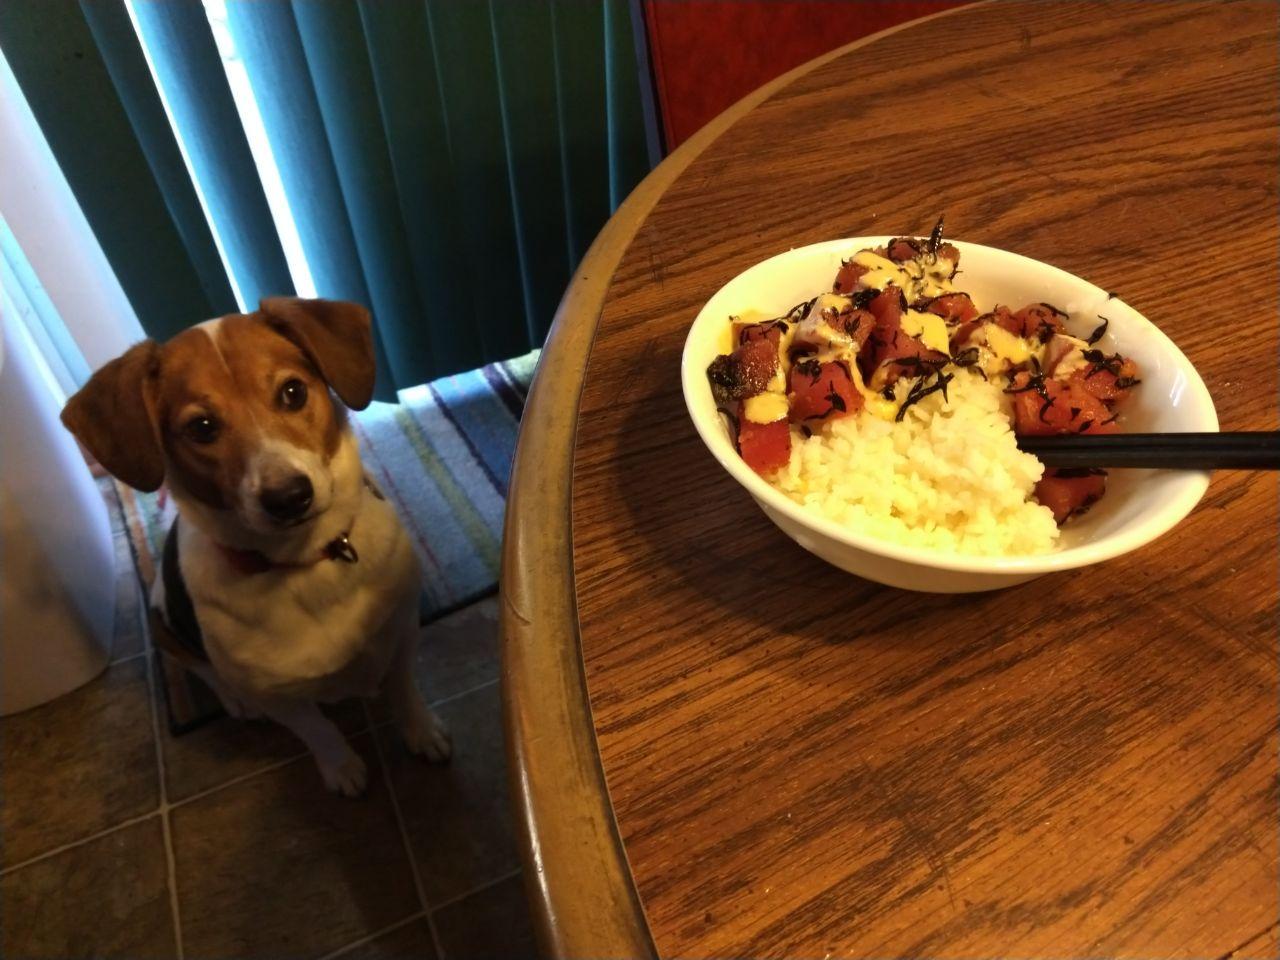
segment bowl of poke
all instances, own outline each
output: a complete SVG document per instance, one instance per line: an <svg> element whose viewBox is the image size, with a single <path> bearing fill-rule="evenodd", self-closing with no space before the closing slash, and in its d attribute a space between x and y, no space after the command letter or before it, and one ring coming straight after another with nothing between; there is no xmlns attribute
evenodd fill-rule
<svg viewBox="0 0 1280 960"><path fill-rule="evenodd" d="M926 592L965 592L994 589L1125 555L1167 532L1193 509L1209 485L1204 471L1053 469L1019 448L1019 437L1065 434L1158 433L1218 430L1213 400L1194 367L1168 337L1121 298L1063 270L1008 251L942 238L940 224L929 237L854 237L792 249L747 269L715 293L692 322L681 357L684 399L695 428L714 457L782 531L804 548L841 569L887 585Z"/></svg>

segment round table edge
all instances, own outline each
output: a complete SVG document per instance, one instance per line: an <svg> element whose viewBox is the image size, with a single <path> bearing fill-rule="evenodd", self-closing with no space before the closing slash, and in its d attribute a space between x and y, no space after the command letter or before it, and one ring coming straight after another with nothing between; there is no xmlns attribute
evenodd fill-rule
<svg viewBox="0 0 1280 960"><path fill-rule="evenodd" d="M834 59L909 27L993 1L979 0L881 30L810 60L750 93L704 126L649 173L605 224L575 272L557 310L528 395L514 458L506 509L499 590L502 706L509 778L522 871L540 953L553 958L657 956L613 810L595 736L579 634L572 548L572 482L578 409L589 356L614 272L644 221L671 183L730 126L780 89Z"/></svg>

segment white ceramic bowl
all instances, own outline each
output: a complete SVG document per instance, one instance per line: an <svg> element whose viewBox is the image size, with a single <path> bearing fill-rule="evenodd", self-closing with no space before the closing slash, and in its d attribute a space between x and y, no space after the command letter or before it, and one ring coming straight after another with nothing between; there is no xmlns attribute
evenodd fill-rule
<svg viewBox="0 0 1280 960"><path fill-rule="evenodd" d="M768 517L799 545L843 570L890 586L936 593L974 592L1010 586L1044 574L1108 560L1142 547L1170 529L1191 511L1206 491L1209 475L1202 471L1111 470L1106 496L1085 515L1067 524L1053 553L1018 557L975 557L929 549L909 547L841 529L775 490L742 461L713 399L705 372L710 361L727 347L728 315L759 311L774 316L830 287L842 259L886 242L889 237L862 237L826 242L792 250L755 265L726 284L705 304L689 331L682 357L682 385L687 408L700 437L727 472L748 491ZM1070 313L1069 329L1078 334L1094 329L1099 313L1111 321L1099 348L1133 357L1140 364L1142 383L1125 404L1126 432L1217 431L1218 425L1212 398L1192 364L1155 325L1108 292L1052 266L1007 251L951 240L961 250L961 286L985 310L1000 302L1015 309L1029 302L1049 301Z"/></svg>

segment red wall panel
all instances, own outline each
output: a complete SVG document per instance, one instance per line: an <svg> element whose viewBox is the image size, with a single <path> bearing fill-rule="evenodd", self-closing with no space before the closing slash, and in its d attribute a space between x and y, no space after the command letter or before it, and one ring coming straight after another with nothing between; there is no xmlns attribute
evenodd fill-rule
<svg viewBox="0 0 1280 960"><path fill-rule="evenodd" d="M748 0L645 0L644 8L651 58L668 150L672 150L712 118L746 94L797 65L844 44L890 26L958 5L960 0Z"/></svg>

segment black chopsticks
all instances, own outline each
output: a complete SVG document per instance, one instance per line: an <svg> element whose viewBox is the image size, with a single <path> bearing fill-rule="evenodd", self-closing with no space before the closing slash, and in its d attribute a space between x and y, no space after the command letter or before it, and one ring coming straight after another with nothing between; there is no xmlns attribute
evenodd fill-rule
<svg viewBox="0 0 1280 960"><path fill-rule="evenodd" d="M1034 455L1047 466L1063 468L1112 467L1210 470L1215 469L1280 469L1280 431L1260 432L1130 434L1123 433L1099 435L1077 434L1018 437L1018 448Z"/></svg>

